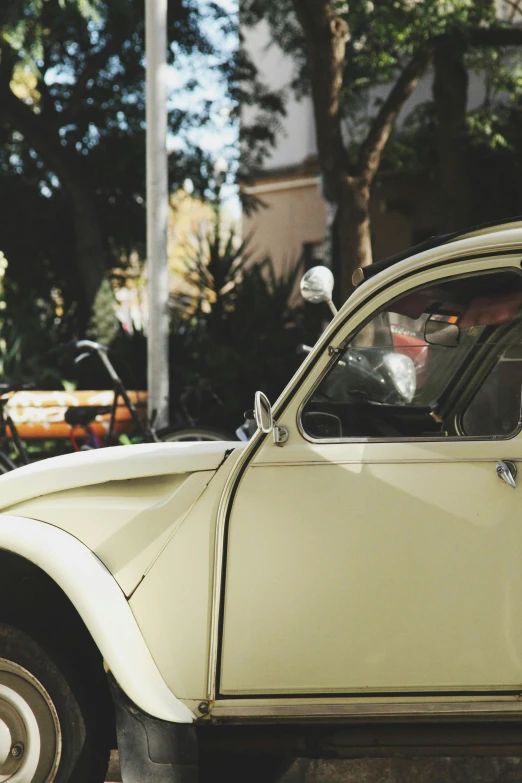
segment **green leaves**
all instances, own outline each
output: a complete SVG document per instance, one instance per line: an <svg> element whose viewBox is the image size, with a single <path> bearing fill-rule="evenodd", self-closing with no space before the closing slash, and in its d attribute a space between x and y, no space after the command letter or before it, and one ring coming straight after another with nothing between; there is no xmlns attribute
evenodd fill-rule
<svg viewBox="0 0 522 783"><path fill-rule="evenodd" d="M404 61L430 42L447 35L458 36L464 41L472 29L498 24L495 0L373 0L329 0L333 12L344 19L349 29L343 87L343 105L346 114L352 114L358 96L365 96L371 85L391 83ZM291 86L299 94L310 91L303 36L294 14L290 0L245 0L242 20L246 26L252 26L264 20L268 22L273 40L295 61L295 73Z"/></svg>
<svg viewBox="0 0 522 783"><path fill-rule="evenodd" d="M478 111L468 116L467 122L470 139L475 143L490 147L493 150L504 148L508 148L510 145L503 131L503 119L499 113L495 112Z"/></svg>
<svg viewBox="0 0 522 783"><path fill-rule="evenodd" d="M83 293L78 277L78 216L73 216L73 206L88 201L100 244L94 255L106 265L118 265L133 252L144 255L145 237L145 139L144 0L1 0L0 5L0 79L18 100L0 108L0 204L6 224L3 231L10 260L9 276L18 282L30 276L46 299L53 285L61 290L66 302L64 318L71 329L81 316L85 327L88 317L79 314ZM184 104L179 104L177 92L173 89L169 101L169 130L178 145L169 157L169 176L173 191L189 176L199 194L206 189L210 157L190 143L189 128L204 125L206 108L195 107L187 97L188 89L184 91ZM210 54L219 62L219 57L204 31L198 0L168 0L169 57L172 64L195 55L203 65ZM27 208L31 213L33 230L22 237L14 228L24 221ZM212 20L221 22L217 8ZM89 229L84 246L95 232Z"/></svg>
<svg viewBox="0 0 522 783"><path fill-rule="evenodd" d="M242 421L244 411L251 406L255 391L261 387L273 400L278 396L302 360L297 353L299 343L314 343L321 330L319 320L326 314L319 308L305 305L295 294L302 267L295 261L289 261L283 271L277 270L270 258L253 259L249 242L240 243L232 230L223 232L218 211L208 231L202 230L196 252L188 250L186 258L185 296L175 296L171 319L171 355L176 358L171 364L171 396L174 410L184 409L193 419L234 431Z"/></svg>
<svg viewBox="0 0 522 783"><path fill-rule="evenodd" d="M99 23L101 17L99 13L100 0L58 0L59 4L62 9L65 9L68 3L75 3L81 15L87 20L92 20Z"/></svg>

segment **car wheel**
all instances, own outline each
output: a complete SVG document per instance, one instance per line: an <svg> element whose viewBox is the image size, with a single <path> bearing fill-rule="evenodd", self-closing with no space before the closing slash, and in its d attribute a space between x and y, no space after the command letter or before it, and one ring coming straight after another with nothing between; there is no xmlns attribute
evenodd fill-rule
<svg viewBox="0 0 522 783"><path fill-rule="evenodd" d="M52 657L32 637L10 625L0 624L0 781L6 783L103 783L108 764L109 750L94 739L97 734L92 706L81 696L82 688L76 686L67 666Z"/></svg>

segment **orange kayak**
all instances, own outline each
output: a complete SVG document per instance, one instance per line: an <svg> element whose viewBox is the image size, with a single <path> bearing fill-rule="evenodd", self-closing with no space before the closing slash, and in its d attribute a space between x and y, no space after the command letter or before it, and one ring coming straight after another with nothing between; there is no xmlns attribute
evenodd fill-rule
<svg viewBox="0 0 522 783"><path fill-rule="evenodd" d="M7 396L9 400L6 406L6 411L12 418L22 439L68 439L71 429L64 419L65 411L71 406L107 406L112 404L114 396L113 390L83 390L79 391L20 391ZM133 426L131 415L120 396L116 414L115 434L131 433ZM140 416L146 418L147 393L143 391L129 391L129 396L136 407ZM90 426L98 436L103 437L108 431L111 414L99 415Z"/></svg>

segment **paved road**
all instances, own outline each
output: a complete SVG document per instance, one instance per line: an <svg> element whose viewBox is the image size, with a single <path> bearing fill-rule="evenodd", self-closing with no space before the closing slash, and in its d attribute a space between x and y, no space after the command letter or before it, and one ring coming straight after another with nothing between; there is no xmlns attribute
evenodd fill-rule
<svg viewBox="0 0 522 783"><path fill-rule="evenodd" d="M369 783L404 783L409 780L418 783L466 783L479 780L483 783L522 783L522 757L500 757L492 758L480 757L459 757L375 758L320 760L297 759L291 767L279 779L279 783ZM107 783L117 783L121 781L118 762L116 755L110 766Z"/></svg>

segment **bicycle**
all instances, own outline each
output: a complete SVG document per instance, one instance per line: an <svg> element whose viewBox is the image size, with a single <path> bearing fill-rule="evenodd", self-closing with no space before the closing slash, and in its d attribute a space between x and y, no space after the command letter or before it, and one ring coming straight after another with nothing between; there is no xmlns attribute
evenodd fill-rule
<svg viewBox="0 0 522 783"><path fill-rule="evenodd" d="M24 383L0 383L0 473L9 472L17 467L16 463L9 457L5 450L6 445L11 441L14 445L22 464L27 465L30 461L29 455L19 435L16 425L6 407L9 400L5 395L15 392L29 390L34 388L34 384Z"/></svg>
<svg viewBox="0 0 522 783"><path fill-rule="evenodd" d="M152 426L148 425L138 413L137 409L128 392L108 356L108 348L100 343L88 340L78 340L63 346L60 350L65 353L71 350L84 351L75 358L75 363L79 363L94 353L98 355L111 379L113 397L111 405L80 405L70 406L65 412L64 419L70 427L70 440L74 450L80 449L76 439L75 431L79 428L88 436L83 448L99 448L113 443L116 429L116 415L120 398L122 398L125 406L130 415L134 431L145 442L156 442L158 439ZM102 417L110 415L108 430L104 436L100 436L92 425Z"/></svg>
<svg viewBox="0 0 522 783"><path fill-rule="evenodd" d="M71 427L71 442L76 451L80 448L75 440L73 428L80 427L87 431L88 438L84 447L97 448L111 444L114 440L117 419L116 416L120 398L123 400L126 410L130 413L135 435L144 442L176 442L233 440L228 434L212 428L190 424L182 427L166 427L157 432L154 427L154 413L151 422L147 422L145 418L141 417L130 395L109 358L107 346L90 340L79 340L64 346L64 351L71 348L84 351L74 360L77 363L96 353L102 362L112 381L113 400L110 406L72 406L65 412L65 420ZM108 430L104 438L100 438L92 426L97 418L110 414L110 420Z"/></svg>
<svg viewBox="0 0 522 783"><path fill-rule="evenodd" d="M108 348L102 344L87 340L78 340L55 349L62 353L72 350L83 351L74 361L82 361L96 352L112 380L112 389L107 391L75 392L56 391L44 392L33 391L36 386L32 383L0 383L0 473L11 471L19 466L10 456L14 446L20 465L30 464L31 458L23 440L43 440L62 441L68 438L74 451L116 445L128 434L142 442L231 441L232 437L218 430L190 423L180 427L167 427L157 432L154 427L137 408L145 408L146 392L128 392L107 354ZM111 404L77 404L77 400L102 398L112 394ZM17 400L17 392L31 392L29 400ZM23 412L29 410L36 415L36 420L24 418Z"/></svg>

